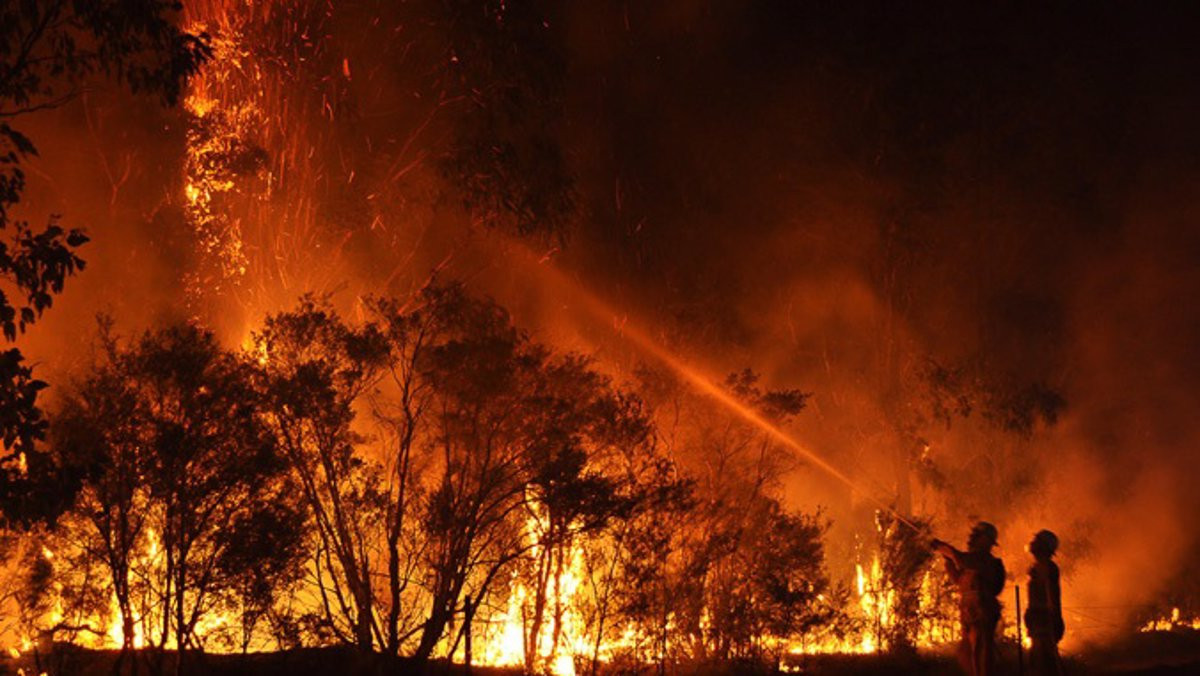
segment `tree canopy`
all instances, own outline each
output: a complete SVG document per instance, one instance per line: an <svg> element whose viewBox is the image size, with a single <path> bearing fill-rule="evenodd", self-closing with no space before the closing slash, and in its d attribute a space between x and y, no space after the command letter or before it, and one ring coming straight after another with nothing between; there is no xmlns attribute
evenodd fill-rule
<svg viewBox="0 0 1200 676"><path fill-rule="evenodd" d="M0 330L10 343L52 305L54 296L62 291L66 278L85 268L78 251L89 240L81 228L64 229L56 216L40 228L19 217L17 208L27 183L21 162L38 153L34 142L9 122L21 116L68 103L97 77L110 78L136 92L158 97L165 104L175 104L188 77L194 74L209 53L205 38L180 29L174 19L181 5L169 0L1 0L0 5L0 232ZM49 515L53 502L39 497L49 486L38 486L38 474L47 467L34 444L45 436L47 422L37 404L38 393L47 385L36 378L16 347L0 353L0 434L4 447L0 455L0 513L6 520L25 523Z"/></svg>

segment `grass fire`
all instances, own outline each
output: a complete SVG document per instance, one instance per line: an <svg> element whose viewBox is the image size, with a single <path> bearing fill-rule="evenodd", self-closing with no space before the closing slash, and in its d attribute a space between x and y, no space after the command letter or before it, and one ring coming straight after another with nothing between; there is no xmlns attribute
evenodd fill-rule
<svg viewBox="0 0 1200 676"><path fill-rule="evenodd" d="M1188 6L813 3L742 0L583 3L560 0L0 0L0 675L519 674L565 676L771 674L1185 674L1200 670L1199 309L1192 299L1200 285L1198 11Z"/></svg>

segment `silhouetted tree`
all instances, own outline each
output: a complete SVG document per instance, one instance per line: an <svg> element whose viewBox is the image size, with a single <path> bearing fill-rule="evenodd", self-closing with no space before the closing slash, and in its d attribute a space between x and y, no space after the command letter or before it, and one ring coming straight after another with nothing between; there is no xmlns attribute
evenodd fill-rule
<svg viewBox="0 0 1200 676"><path fill-rule="evenodd" d="M300 486L315 527L316 545L314 563L326 627L342 640L369 652L384 636L375 616L376 600L372 582L374 553L378 542L376 526L385 519L381 468L365 459L356 447L364 441L353 425L362 394L374 386L387 362L388 346L382 335L371 326L359 330L348 326L326 305L307 297L297 310L268 318L262 331L255 336L255 348L261 361L270 429Z"/></svg>
<svg viewBox="0 0 1200 676"><path fill-rule="evenodd" d="M317 583L328 627L344 641L397 654L410 638L418 661L427 659L444 638L452 649L465 642L469 657L473 619L499 576L527 553L536 550L534 625L561 620L561 608L546 609L550 581L562 570L572 539L628 511L635 498L623 486L621 454L635 454L650 439L648 421L635 398L620 393L581 356L555 357L512 326L507 314L493 302L470 297L459 285L432 285L406 301L372 300L370 319L360 327L349 326L327 305L307 298L296 311L270 317L254 345L263 368L271 426L302 487L316 526ZM370 409L371 419L357 420L357 412ZM373 425L371 437L355 428ZM456 622L457 634L445 636Z"/></svg>
<svg viewBox="0 0 1200 676"><path fill-rule="evenodd" d="M818 601L831 590L824 568L823 535L827 526L818 515L791 514L775 499L760 496L755 502L744 506L749 512L742 522L735 546L710 569L711 578L707 606L709 614L709 641L716 657L723 659L768 657L776 664L787 648L787 643L832 618L832 607Z"/></svg>
<svg viewBox="0 0 1200 676"><path fill-rule="evenodd" d="M876 515L883 589L874 590L876 597L890 601L887 614L892 620L890 626L872 628L879 636L881 644L891 651L911 651L915 648L922 622L927 619L922 611L920 593L924 574L928 571L932 553L928 545L932 538L932 531L928 521L917 517L907 517L908 523L899 520L894 513L881 510ZM945 579L942 575L937 577L939 583Z"/></svg>
<svg viewBox="0 0 1200 676"><path fill-rule="evenodd" d="M78 473L83 480L76 511L83 525L76 537L108 567L122 617L125 650L129 650L134 633L141 628L148 643L163 649L172 641L179 651L176 669L181 672L186 650L204 648L194 629L225 598L243 591L255 572L286 570L296 555L286 533L256 533L265 524L294 524L299 517L282 496L295 490L286 485L286 467L262 418L262 401L256 386L255 363L220 347L211 333L190 325L176 325L145 334L127 347L107 338L101 360L73 390L56 423L55 446L63 465ZM155 665L160 672L165 664L160 658Z"/></svg>
<svg viewBox="0 0 1200 676"><path fill-rule="evenodd" d="M413 656L427 660L452 623L461 619L450 650L464 642L469 656L474 617L498 579L518 561L532 554L534 605L530 623L558 622L559 610L546 611L547 592L556 571L561 571L571 539L601 526L628 507L630 498L619 486L619 476L603 472L602 459L646 443L648 424L635 399L620 394L580 356L555 356L513 326L507 313L492 301L472 297L458 284L426 288L407 310L428 330L423 355L414 362L416 381L422 384L426 423L418 444L428 463L419 519L427 541L421 551L428 592L428 609Z"/></svg>
<svg viewBox="0 0 1200 676"><path fill-rule="evenodd" d="M442 0L440 16L448 32L447 49L442 64L450 96L463 98L467 105L457 118L455 139L442 163L450 182L479 220L490 225L506 226L522 234L564 236L575 205L574 182L559 140L567 65L566 20L562 7L549 2L507 3L479 3L468 0Z"/></svg>
<svg viewBox="0 0 1200 676"><path fill-rule="evenodd" d="M79 91L88 75L109 76L137 91L159 96L166 104L175 103L184 84L209 53L203 38L181 31L171 19L179 4L168 0L48 0L44 2L0 1L0 230L5 231L0 254L0 331L11 342L53 304L53 296L61 291L67 277L84 268L76 250L88 240L80 229L64 230L55 219L39 230L13 214L26 184L20 162L36 153L35 143L7 122L14 117L67 103ZM48 475L53 470L33 445L45 436L46 422L35 401L46 384L36 379L16 348L0 353L0 437L5 447L0 459L0 514L21 523L52 514L62 506L61 487Z"/></svg>
<svg viewBox="0 0 1200 676"><path fill-rule="evenodd" d="M817 516L792 513L783 506L779 495L781 477L799 463L774 438L742 417L689 388L669 374L645 369L641 375L646 396L653 402L663 442L695 475L695 506L677 533L679 554L667 606L661 619L660 658L716 659L778 657L779 641L795 638L833 617L833 605L821 599L833 595L824 566L823 534L826 526ZM723 386L737 400L776 426L785 427L804 408L808 395L796 389L764 389L757 374L748 369L729 375Z"/></svg>
<svg viewBox="0 0 1200 676"><path fill-rule="evenodd" d="M639 399L616 389L608 378L595 371L590 361L577 355L568 355L546 362L525 409L529 440L525 459L531 470L525 494L525 532L535 546L523 560L523 578L532 594L524 611L526 631L526 668L532 672L544 668L543 657L553 664L560 646L564 603L560 583L575 556L577 541L606 528L611 521L627 519L646 497L628 473L630 459L649 455L653 440L651 422ZM542 646L542 629L550 623L549 646Z"/></svg>
<svg viewBox="0 0 1200 676"><path fill-rule="evenodd" d="M91 374L66 397L60 410L52 439L52 446L61 463L81 478L82 487L77 494L73 511L85 536L80 539L84 559L101 562L106 569L120 616L123 640L117 670L133 645L135 630L133 560L146 546L149 497L144 486L147 459L141 444L143 435L137 395L113 366L119 354L115 340L104 325L101 335L102 346L110 367Z"/></svg>
<svg viewBox="0 0 1200 676"><path fill-rule="evenodd" d="M439 336L438 315L420 301L413 304L383 298L372 300L373 318L387 339L388 355L382 391L371 399L372 414L381 431L384 484L386 490L384 543L387 572L385 635L384 648L390 654L397 655L403 642L421 630L424 607L411 599L410 588L421 581L423 552L428 541L421 512L428 490L429 457L428 444L432 384L422 376L420 368Z"/></svg>
<svg viewBox="0 0 1200 676"><path fill-rule="evenodd" d="M534 453L549 451L539 444L559 442L563 436L537 438L537 432L555 433L559 430L538 430L538 390L542 385L550 355L513 326L507 313L494 302L472 298L459 286L431 287L423 293L424 309L434 316L438 333L419 369L423 380L431 384L431 432L426 442L434 455L435 471L422 516L429 542L424 555L428 567L430 604L414 657L428 660L452 620L463 611L467 625L497 576L532 546L524 534L527 502L526 490L532 478Z"/></svg>
<svg viewBox="0 0 1200 676"><path fill-rule="evenodd" d="M578 604L591 640L590 673L596 674L600 667L602 646L620 637L624 638L622 652L604 658L640 666L650 659L663 660L666 647L664 642L677 595L680 550L692 511L696 507L693 481L682 474L676 465L655 449L626 454L625 481L632 487L626 489L634 496L633 509L614 518L608 527L584 538L582 557L583 579L587 594Z"/></svg>
<svg viewBox="0 0 1200 676"><path fill-rule="evenodd" d="M260 497L260 508L242 513L222 534L224 553L221 559L217 578L222 589L228 590L222 600L221 609L227 617L236 618L239 629L235 644L244 653L248 651L264 622L269 625L274 643L264 642L267 647L292 647L295 643L295 618L285 600L297 593L308 557L308 512L294 481L279 481Z"/></svg>

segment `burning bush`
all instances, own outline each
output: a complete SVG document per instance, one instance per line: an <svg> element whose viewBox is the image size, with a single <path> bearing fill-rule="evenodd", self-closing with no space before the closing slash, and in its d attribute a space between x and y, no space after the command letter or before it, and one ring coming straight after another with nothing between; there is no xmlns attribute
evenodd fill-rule
<svg viewBox="0 0 1200 676"><path fill-rule="evenodd" d="M111 591L119 620L111 630L92 626L92 632L112 636L124 651L144 645L160 648L198 649L219 636L230 618L214 618L213 609L221 605L240 605L232 599L253 586L257 571L283 570L298 551L286 539L299 537L300 507L287 497L294 493L283 459L262 418L263 398L255 387L253 361L219 347L212 334L187 324L148 333L126 347L104 333L102 359L67 398L55 425L54 448L63 466L82 481L74 509L64 523L64 541L77 543L79 556L103 566L108 576L88 581ZM259 526L278 520L282 526L265 542Z"/></svg>

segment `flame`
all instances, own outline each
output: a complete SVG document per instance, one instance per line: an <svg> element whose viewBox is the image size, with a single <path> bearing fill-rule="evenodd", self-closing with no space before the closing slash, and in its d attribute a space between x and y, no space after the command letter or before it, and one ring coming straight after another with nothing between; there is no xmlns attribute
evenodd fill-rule
<svg viewBox="0 0 1200 676"><path fill-rule="evenodd" d="M108 644L103 647L118 648L124 645L124 631L118 606L114 598L111 602L111 612L113 619L105 635ZM134 614L134 633L132 644L135 649L143 649L146 645L144 627L141 617Z"/></svg>
<svg viewBox="0 0 1200 676"><path fill-rule="evenodd" d="M477 662L482 666L505 667L517 667L532 662L555 676L575 676L575 657L587 653L589 646L578 608L582 593L583 563L581 546L571 546L566 554L567 563L560 573L552 575L546 591L548 595L546 617L537 637L529 637L526 619L531 613L531 607L535 600L533 591L514 574L513 585L504 609L486 620ZM526 525L527 537L535 537L539 524L537 518L531 516ZM527 655L526 639L535 647L536 655ZM548 610L558 603L562 609L561 615ZM540 552L541 546L535 546L531 554L536 557Z"/></svg>
<svg viewBox="0 0 1200 676"><path fill-rule="evenodd" d="M883 564L878 553L857 563L854 568L853 598L850 607L857 629L841 635L821 632L790 643L771 637L763 637L763 644L776 646L792 656L823 654L870 654L888 650L889 633L896 625L897 593L887 587ZM555 644L552 621L546 621L537 640L538 652L532 661L542 671L562 676L574 676L576 658L590 656L595 636L588 635L577 608L584 595L580 582L584 579L581 547L576 546L569 555L569 565L548 584L547 594L560 600L564 606L559 637ZM511 591L502 610L482 621L474 657L479 665L496 667L521 667L527 665L528 618L535 593L514 575ZM944 596L939 585L941 578L936 570L924 571L920 584L918 612L921 619L914 639L918 647L929 648L957 641L959 637L949 597ZM622 652L632 650L638 643L637 629L629 626L619 638L600 642L598 655L602 663ZM700 620L701 627L707 626L707 614L704 610ZM829 599L821 594L817 602L830 603ZM642 658L652 662L655 656L646 653Z"/></svg>
<svg viewBox="0 0 1200 676"><path fill-rule="evenodd" d="M1139 627L1139 633L1171 631L1181 629L1187 629L1200 631L1200 616L1194 616L1190 618L1183 617L1179 607L1173 607L1169 615L1165 615L1151 620Z"/></svg>
<svg viewBox="0 0 1200 676"><path fill-rule="evenodd" d="M855 563L855 570L853 591L855 596L850 608L857 629L838 636L827 632L813 637L806 637L790 646L788 652L793 655L840 654L869 654L888 650L889 635L896 627L897 592L888 585L880 556L876 552L865 564L861 560ZM919 621L913 639L918 648L931 648L955 642L959 637L956 623L951 618L949 599L943 596L939 585L940 577L936 571L927 568L922 575L916 611ZM818 600L825 603L823 595Z"/></svg>

